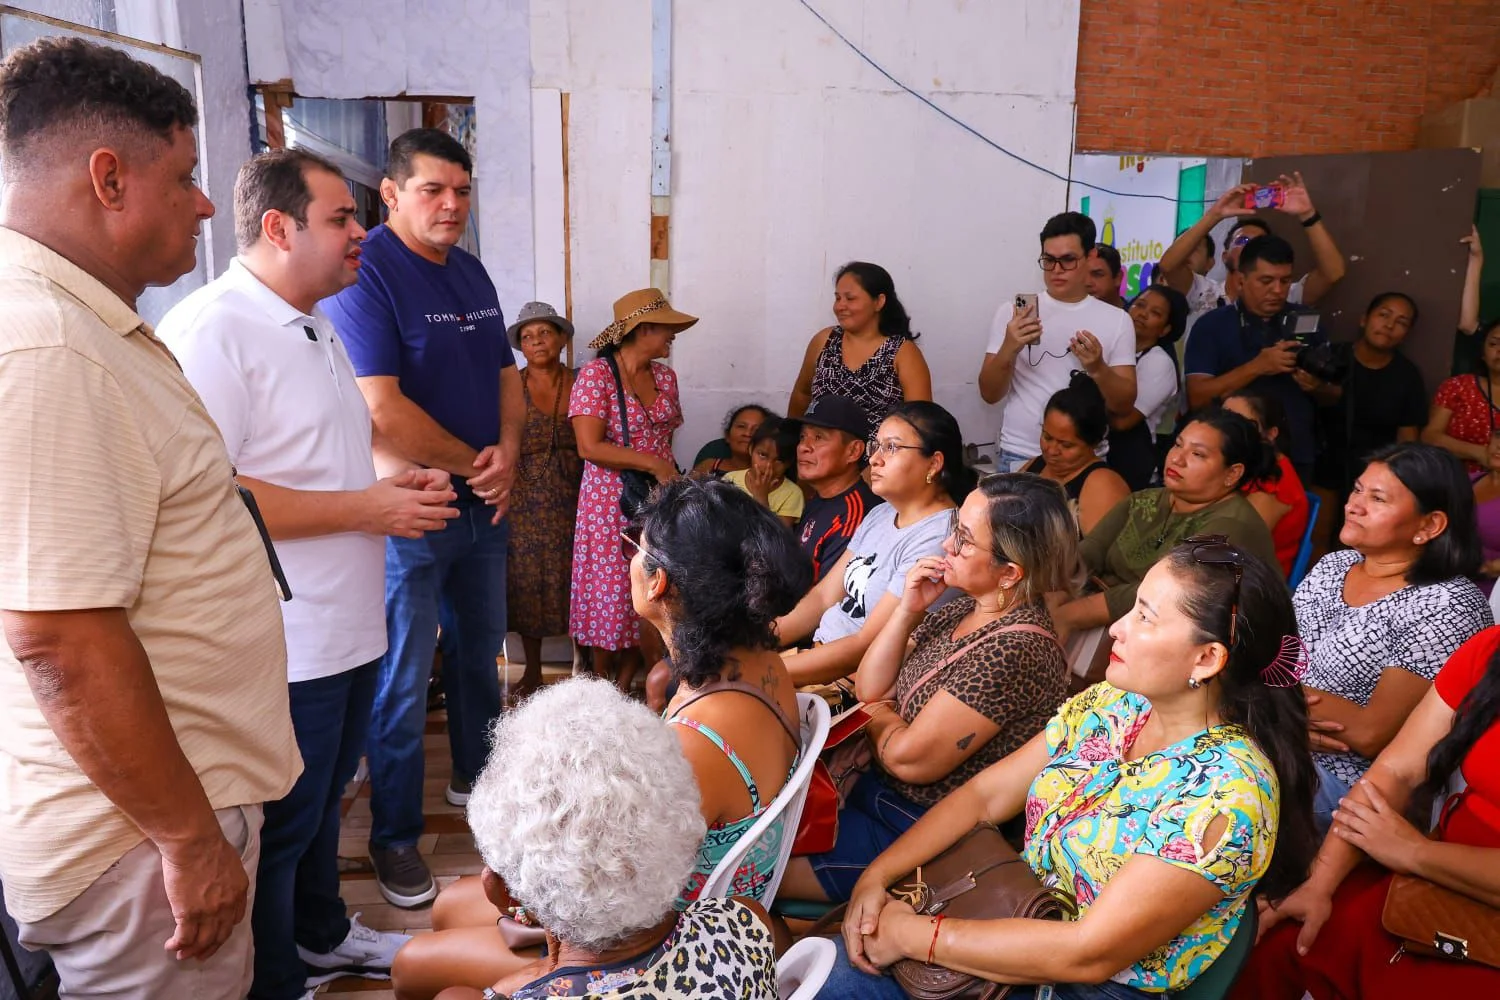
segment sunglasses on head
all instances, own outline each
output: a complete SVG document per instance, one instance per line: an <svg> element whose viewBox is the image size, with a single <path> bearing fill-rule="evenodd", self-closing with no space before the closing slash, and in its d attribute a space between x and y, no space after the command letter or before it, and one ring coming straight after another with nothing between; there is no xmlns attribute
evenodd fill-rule
<svg viewBox="0 0 1500 1000"><path fill-rule="evenodd" d="M1242 552L1228 543L1227 536L1222 534L1202 534L1188 537L1183 544L1188 545L1193 560L1201 565L1226 567L1232 571L1234 578L1234 588L1231 603L1231 619L1228 646L1233 649L1236 637L1238 610L1246 556Z"/></svg>

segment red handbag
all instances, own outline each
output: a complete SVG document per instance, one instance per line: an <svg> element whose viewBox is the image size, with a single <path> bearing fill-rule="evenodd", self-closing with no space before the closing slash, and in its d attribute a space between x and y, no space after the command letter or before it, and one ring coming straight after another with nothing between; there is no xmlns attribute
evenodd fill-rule
<svg viewBox="0 0 1500 1000"><path fill-rule="evenodd" d="M830 852L836 843L839 811L858 777L866 771L874 758L868 743L860 735L872 719L860 705L842 715L830 730L824 749L814 767L792 851L792 857Z"/></svg>

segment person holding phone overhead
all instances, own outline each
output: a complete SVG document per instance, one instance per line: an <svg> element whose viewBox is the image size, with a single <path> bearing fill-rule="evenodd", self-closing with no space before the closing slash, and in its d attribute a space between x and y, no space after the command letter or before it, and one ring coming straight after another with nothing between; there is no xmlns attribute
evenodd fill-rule
<svg viewBox="0 0 1500 1000"><path fill-rule="evenodd" d="M1044 274L1045 293L1038 295L1021 294L1001 305L995 315L978 382L981 397L988 403L1003 403L998 471L1015 471L1041 453L1040 436L1045 406L1053 394L1067 387L1073 370L1085 370L1097 383L1111 415L1126 416L1133 407L1136 392L1133 324L1125 311L1090 296L1086 261L1095 246L1096 228L1089 216L1067 211L1049 219L1040 234L1042 252L1038 262Z"/></svg>
<svg viewBox="0 0 1500 1000"><path fill-rule="evenodd" d="M1308 371L1308 351L1328 342L1317 316L1293 305L1289 297L1294 258L1291 245L1278 236L1256 236L1241 249L1239 260L1241 287L1239 301L1214 310L1200 319L1184 355L1185 383L1190 412L1250 386L1277 396L1286 413L1292 437L1290 458L1302 482L1311 482L1317 449L1316 407L1336 403L1341 391L1329 371L1327 379Z"/></svg>

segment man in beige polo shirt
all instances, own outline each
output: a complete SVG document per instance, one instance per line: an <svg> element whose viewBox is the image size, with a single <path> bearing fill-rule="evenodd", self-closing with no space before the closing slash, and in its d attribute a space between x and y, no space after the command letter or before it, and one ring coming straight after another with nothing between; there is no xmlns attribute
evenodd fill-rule
<svg viewBox="0 0 1500 1000"><path fill-rule="evenodd" d="M74 39L46 39L16 51L0 65L0 294L7 316L0 328L0 455L6 485L0 516L0 878L23 945L52 952L66 996L242 998L252 976L249 922L262 802L286 795L300 768L288 712L284 635L266 549L235 487L223 442L198 396L133 306L145 286L168 284L193 267L198 228L214 209L194 182L196 113L188 92L159 72L115 50Z"/></svg>

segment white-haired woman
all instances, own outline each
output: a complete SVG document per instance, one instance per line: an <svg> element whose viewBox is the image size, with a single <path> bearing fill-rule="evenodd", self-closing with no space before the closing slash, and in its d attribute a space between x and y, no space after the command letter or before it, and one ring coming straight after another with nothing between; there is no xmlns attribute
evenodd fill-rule
<svg viewBox="0 0 1500 1000"><path fill-rule="evenodd" d="M498 906L520 905L529 920L546 930L546 951L541 957L515 955L499 946L494 928L446 933L446 964L419 954L435 935L420 935L398 953L393 975L397 997L440 995L441 1000L629 997L635 1000L697 996L775 998L775 949L763 909L751 901L733 898L698 901L679 913L673 905L692 868L705 832L696 780L674 734L648 710L599 680L580 678L546 688L497 722L491 756L473 788L467 818L486 867L485 886ZM425 973L446 972L446 983L413 982L410 975L414 957Z"/></svg>

